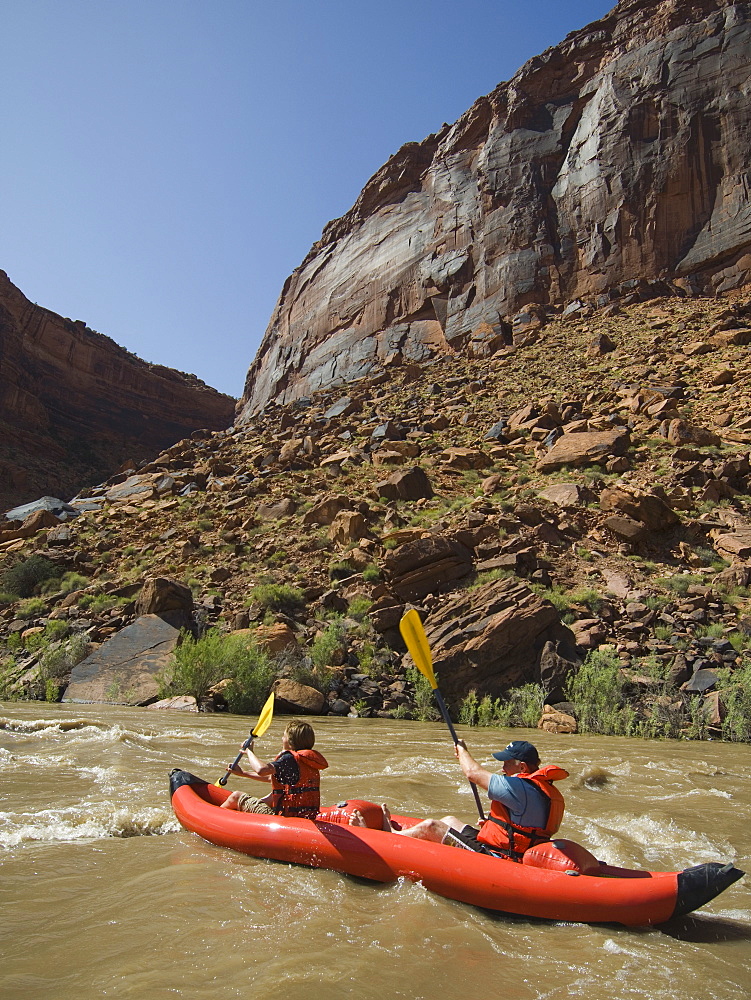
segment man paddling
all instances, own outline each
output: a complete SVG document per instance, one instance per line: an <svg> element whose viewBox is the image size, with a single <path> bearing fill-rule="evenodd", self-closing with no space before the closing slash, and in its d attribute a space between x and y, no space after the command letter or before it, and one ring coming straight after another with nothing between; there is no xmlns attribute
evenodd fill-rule
<svg viewBox="0 0 751 1000"><path fill-rule="evenodd" d="M553 783L568 777L568 772L555 765L541 767L537 749L533 744L521 740L513 741L504 749L494 753L493 757L503 762L503 775L492 773L483 768L470 754L463 740L459 740L455 747L455 754L467 779L487 791L491 802L490 816L477 828L463 824L455 816L446 816L441 819L427 819L406 830L393 830L388 809L384 804L384 829L405 836L451 845L518 861L529 847L550 840L559 828L564 812L564 799Z"/></svg>

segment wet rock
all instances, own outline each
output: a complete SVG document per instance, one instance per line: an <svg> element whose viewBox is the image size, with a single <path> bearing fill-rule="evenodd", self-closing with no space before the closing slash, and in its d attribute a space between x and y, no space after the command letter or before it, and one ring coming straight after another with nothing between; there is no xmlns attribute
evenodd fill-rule
<svg viewBox="0 0 751 1000"><path fill-rule="evenodd" d="M577 719L572 715L561 711L550 705L546 704L543 709L543 713L536 727L548 732L560 734L575 734L578 730Z"/></svg>
<svg viewBox="0 0 751 1000"><path fill-rule="evenodd" d="M166 710L174 710L186 712L198 712L198 705L195 698L189 695L181 695L165 699L160 700L147 706L149 709Z"/></svg>

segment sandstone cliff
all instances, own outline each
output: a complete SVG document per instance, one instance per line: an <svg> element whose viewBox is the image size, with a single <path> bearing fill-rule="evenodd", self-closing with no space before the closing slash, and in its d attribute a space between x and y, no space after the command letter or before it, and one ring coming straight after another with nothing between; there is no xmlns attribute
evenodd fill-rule
<svg viewBox="0 0 751 1000"><path fill-rule="evenodd" d="M102 480L126 460L144 460L199 428L220 429L232 424L235 400L206 386L194 376L144 362L103 335L30 302L0 270L0 511L48 493L65 499L83 485Z"/></svg>
<svg viewBox="0 0 751 1000"><path fill-rule="evenodd" d="M241 421L271 401L287 402L322 387L363 377L392 353L420 361L435 352L461 351L471 356L487 356L504 343L523 343L531 327L578 300L601 306L616 297L630 301L644 291L717 294L748 282L751 263L751 211L748 175L751 142L746 97L751 47L751 3L728 0L622 0L610 13L529 62L509 81L478 101L455 123L421 142L404 145L366 185L352 210L331 224L285 284L245 386Z"/></svg>

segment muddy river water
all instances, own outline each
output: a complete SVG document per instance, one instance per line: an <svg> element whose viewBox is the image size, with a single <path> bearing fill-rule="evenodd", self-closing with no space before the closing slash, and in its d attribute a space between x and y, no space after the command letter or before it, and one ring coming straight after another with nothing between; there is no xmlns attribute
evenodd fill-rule
<svg viewBox="0 0 751 1000"><path fill-rule="evenodd" d="M419 883L371 884L331 872L254 859L212 846L178 826L169 805L168 773L175 766L216 781L249 732L249 718L110 707L0 703L0 996L5 1000L89 1000L93 998L220 1000L256 997L278 1000L481 998L497 992L509 1000L684 1000L737 1000L751 997L751 874L697 913L660 927L644 928L548 922L494 915L429 893ZM491 753L513 738L530 738L538 745L544 763L558 763L572 774L562 785L568 807L560 835L583 843L604 862L671 871L712 860L729 861L751 873L751 747L718 743L658 742L458 727L475 757L493 769ZM324 803L354 797L388 802L396 812L422 816L454 813L470 822L476 818L472 793L460 773L443 724L324 718L314 720L319 748L330 762L322 782ZM257 752L269 758L279 750L284 718L275 718ZM234 788L251 784L235 777Z"/></svg>

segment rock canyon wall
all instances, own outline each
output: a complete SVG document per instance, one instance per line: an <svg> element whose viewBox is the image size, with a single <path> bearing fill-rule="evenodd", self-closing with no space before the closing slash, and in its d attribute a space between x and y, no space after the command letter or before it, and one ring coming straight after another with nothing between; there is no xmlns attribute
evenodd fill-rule
<svg viewBox="0 0 751 1000"><path fill-rule="evenodd" d="M235 400L206 386L194 376L144 362L103 335L30 302L0 270L0 511L47 493L65 499L82 486L103 480L126 460L144 460L198 429L223 429L233 422Z"/></svg>
<svg viewBox="0 0 751 1000"><path fill-rule="evenodd" d="M507 343L522 343L549 314L582 303L602 306L617 297L629 301L650 290L717 294L748 282L751 271L751 205L749 200L751 49L751 3L728 0L623 0L611 12L524 65L512 79L478 101L454 124L400 149L366 185L352 210L331 224L285 284L245 386L241 422L273 400L288 402L324 386L361 378L391 356L418 361L452 349L483 357Z"/></svg>

